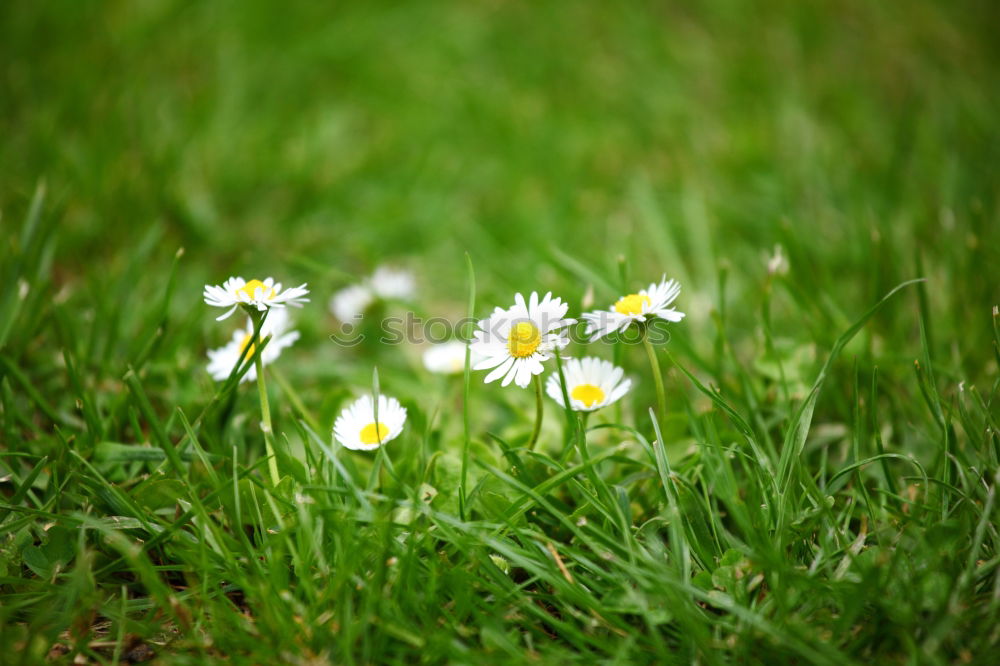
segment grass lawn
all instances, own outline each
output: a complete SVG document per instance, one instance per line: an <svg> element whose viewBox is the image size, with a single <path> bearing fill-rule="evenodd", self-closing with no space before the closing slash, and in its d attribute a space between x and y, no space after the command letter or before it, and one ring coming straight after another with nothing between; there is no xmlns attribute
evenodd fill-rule
<svg viewBox="0 0 1000 666"><path fill-rule="evenodd" d="M989 1L877 3L858 0L645 2L87 2L56 0L0 4L0 663L327 664L497 663L994 664L1000 651L1000 315L1000 6ZM461 321L514 305L514 293L553 292L577 320L665 276L683 286L674 306L687 317L640 338L588 342L578 324L560 362L546 360L542 383L585 355L613 361L632 382L623 398L584 417L543 394L540 424L535 388L484 382L486 370L432 374L422 361L428 337L473 330ZM281 339L241 341L246 313L219 322L201 291L234 275L308 285L310 303L290 311L298 338L272 359ZM331 434L340 411L372 391L397 398L407 412L402 432L373 451L351 450ZM377 298L350 332L331 312L329 301L383 265L410 272L416 290ZM246 362L219 382L207 371L207 352L233 341ZM269 361L257 382L236 380L259 361Z"/></svg>

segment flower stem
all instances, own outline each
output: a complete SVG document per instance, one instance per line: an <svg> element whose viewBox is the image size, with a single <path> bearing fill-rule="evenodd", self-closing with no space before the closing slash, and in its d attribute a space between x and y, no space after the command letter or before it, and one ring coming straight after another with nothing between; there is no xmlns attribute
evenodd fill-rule
<svg viewBox="0 0 1000 666"><path fill-rule="evenodd" d="M266 453L272 483L276 486L281 482L274 450L273 433L270 410L263 369L260 329L260 322L255 327L255 345L254 360L262 418L261 426L264 434Z"/></svg>
<svg viewBox="0 0 1000 666"><path fill-rule="evenodd" d="M564 434L564 443L563 448L559 455L559 460L563 462L572 450L573 443L576 439L575 434L577 425L575 413L572 408L566 384L565 376L562 363L561 355L558 350L555 355L556 360L557 370L566 418L566 426Z"/></svg>
<svg viewBox="0 0 1000 666"><path fill-rule="evenodd" d="M665 391L659 363L655 349L646 332L643 333L643 342L646 349L653 376L657 399L658 412L657 417L660 423L660 428L665 427L666 415L667 415Z"/></svg>
<svg viewBox="0 0 1000 666"><path fill-rule="evenodd" d="M533 430L527 446L529 450L533 450L539 436L543 420L544 413L543 402L541 376L535 374L534 379L536 394L536 417Z"/></svg>
<svg viewBox="0 0 1000 666"><path fill-rule="evenodd" d="M575 417L570 400L566 383L560 351L556 350L555 354L556 364L566 420L566 425L564 437L564 447L568 448L573 440L573 435L575 428Z"/></svg>
<svg viewBox="0 0 1000 666"><path fill-rule="evenodd" d="M463 398L462 402L463 420L463 431L464 435L461 464L461 474L459 490L459 514L462 521L466 519L466 510L469 455L471 443L470 415L469 404L471 392L471 348L467 345L471 340L472 336L467 325L463 337L466 342L465 359L463 378ZM474 321L476 288L475 287L475 275L470 253L466 252L465 256L469 278L468 312L469 322Z"/></svg>

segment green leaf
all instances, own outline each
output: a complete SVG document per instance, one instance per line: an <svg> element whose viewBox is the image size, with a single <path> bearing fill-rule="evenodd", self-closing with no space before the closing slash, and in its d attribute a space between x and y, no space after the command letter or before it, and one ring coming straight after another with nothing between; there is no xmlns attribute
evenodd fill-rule
<svg viewBox="0 0 1000 666"><path fill-rule="evenodd" d="M36 575L41 578L46 579L51 578L53 565L49 561L44 551L40 547L33 545L29 545L22 549L21 554L22 562Z"/></svg>

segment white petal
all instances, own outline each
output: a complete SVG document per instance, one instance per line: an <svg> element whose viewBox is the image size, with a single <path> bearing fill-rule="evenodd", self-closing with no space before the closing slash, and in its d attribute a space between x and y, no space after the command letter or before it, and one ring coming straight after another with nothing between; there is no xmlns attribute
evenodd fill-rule
<svg viewBox="0 0 1000 666"><path fill-rule="evenodd" d="M512 357L507 357L505 360L486 376L483 383L489 383L509 373L512 367L516 365L516 360ZM502 385L505 386L510 382L506 377Z"/></svg>
<svg viewBox="0 0 1000 666"><path fill-rule="evenodd" d="M222 315L216 318L216 321L220 321L224 320L230 316L237 309L238 305L234 305L232 308Z"/></svg>
<svg viewBox="0 0 1000 666"><path fill-rule="evenodd" d="M673 309L661 309L652 313L661 318L671 322L680 322L685 317L685 313L680 312Z"/></svg>
<svg viewBox="0 0 1000 666"><path fill-rule="evenodd" d="M512 358L507 353L500 353L489 356L487 356L473 366L472 370L485 370L493 368Z"/></svg>

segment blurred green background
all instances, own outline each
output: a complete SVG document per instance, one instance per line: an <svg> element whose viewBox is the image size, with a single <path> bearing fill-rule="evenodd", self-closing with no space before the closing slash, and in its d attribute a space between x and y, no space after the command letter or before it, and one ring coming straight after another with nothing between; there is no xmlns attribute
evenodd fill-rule
<svg viewBox="0 0 1000 666"><path fill-rule="evenodd" d="M56 225L54 286L68 298L94 299L122 274L141 293L158 290L177 248L185 247L178 280L191 297L173 306L181 315L197 308L192 291L233 274L274 275L288 284L309 280L321 305L335 287L387 260L417 269L425 299L462 308L466 286L463 252L469 251L477 269L484 312L516 290L553 289L578 305L589 282L566 255L617 285L617 256L627 256L635 286L667 273L684 281L683 305L697 327L719 303L718 271L728 268L729 321L753 333L768 256L779 243L791 262L789 281L799 301L775 326L827 343L841 326L901 280L926 274L937 349L976 378L988 360L989 310L997 295L1000 72L997 4L989 1L880 3L858 1L554 2L230 2L164 2L7 2L0 11L0 204L6 236L14 234L40 178L48 185L45 217ZM137 255L145 258L139 274L128 272ZM887 331L914 333L912 320ZM599 306L617 294L598 289Z"/></svg>

